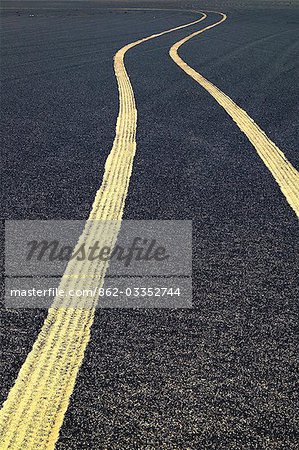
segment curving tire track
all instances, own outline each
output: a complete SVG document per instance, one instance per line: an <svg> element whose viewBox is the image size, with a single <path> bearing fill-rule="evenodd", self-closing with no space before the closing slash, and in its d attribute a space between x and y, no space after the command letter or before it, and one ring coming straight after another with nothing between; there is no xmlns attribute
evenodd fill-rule
<svg viewBox="0 0 299 450"><path fill-rule="evenodd" d="M0 431L3 438L1 449L53 449L58 438L59 432L75 383L77 374L84 357L84 352L89 340L97 300L95 296L89 304L82 304L81 299L71 298L55 299L37 339L21 369L0 414ZM96 195L90 214L78 243L92 241L100 235L106 245L113 246L118 233L122 218L136 150L137 111L133 89L123 61L128 50L146 41L198 23L207 17L202 13L202 17L194 21L139 40L125 46L116 53L114 60L114 68L119 90L119 109L113 146L106 162L102 184ZM274 177L292 208L299 216L299 178L298 173L287 160L284 155L246 113L220 90L184 62L178 54L178 49L190 39L222 23L227 17L221 13L222 17L219 21L192 34L177 42L170 50L170 56L184 71L208 91L227 112L246 135ZM60 283L60 289L89 289L95 286L102 286L108 265L102 262L95 266L87 261L83 263L71 261Z"/></svg>
<svg viewBox="0 0 299 450"><path fill-rule="evenodd" d="M256 150L262 160L273 176L289 204L299 218L299 173L287 159L283 152L275 145L265 133L243 109L217 87L192 68L179 56L178 51L181 46L194 37L213 27L220 24L226 20L227 16L221 12L221 18L218 22L191 34L177 42L172 46L169 52L170 56L177 65L188 75L204 88L224 109L230 116L240 129L247 137Z"/></svg>
<svg viewBox="0 0 299 450"><path fill-rule="evenodd" d="M56 298L48 313L43 326L31 351L27 357L0 413L0 431L2 438L1 449L53 449L58 438L59 432L75 383L77 374L84 357L84 352L90 337L90 329L93 322L95 308L98 298L94 297L87 304L83 304L81 298L70 298L66 296L63 300ZM96 236L101 236L101 241L106 245L113 246L118 233L122 217L136 150L137 113L133 89L125 67L124 59L127 51L144 42L195 24L206 18L205 13L195 21L147 37L122 47L114 56L114 68L119 90L119 112L117 120L115 137L111 151L107 159L102 184L95 197L91 212L77 245L94 241ZM102 287L108 263L100 262L96 266L89 261L81 262L73 260L68 265L59 287L65 291L69 289L91 289L96 286Z"/></svg>

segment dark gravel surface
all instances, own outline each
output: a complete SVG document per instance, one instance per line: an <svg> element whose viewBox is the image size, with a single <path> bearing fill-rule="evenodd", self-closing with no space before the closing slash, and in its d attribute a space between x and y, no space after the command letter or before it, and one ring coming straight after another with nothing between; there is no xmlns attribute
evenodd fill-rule
<svg viewBox="0 0 299 450"><path fill-rule="evenodd" d="M298 315L298 222L272 177L248 141L227 115L204 90L181 71L168 56L169 46L198 26L144 44L130 51L126 59L138 106L138 146L125 213L126 219L193 219L193 310L103 310L97 312L91 338L57 445L57 449L163 449L296 450L297 393L296 330ZM118 99L113 70L113 55L121 46L138 38L192 20L195 15L185 12L115 12L102 10L104 3L62 2L2 2L1 31L1 73L2 145L5 160L2 215L3 219L86 219L102 177L104 164L113 141ZM273 8L236 8L237 2L213 2L212 7L228 13L229 19L225 24L187 43L180 52L187 62L219 87L247 111L297 167L298 91L298 10L290 4ZM16 311L3 310L1 330L3 341L0 394L3 402L39 330L46 312L36 310ZM155 6L172 5L156 1ZM208 21L213 22L216 16L211 14Z"/></svg>

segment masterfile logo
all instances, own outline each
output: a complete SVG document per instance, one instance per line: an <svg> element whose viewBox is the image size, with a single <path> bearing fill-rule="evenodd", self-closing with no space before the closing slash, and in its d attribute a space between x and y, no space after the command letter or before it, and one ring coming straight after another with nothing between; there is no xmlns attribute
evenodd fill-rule
<svg viewBox="0 0 299 450"><path fill-rule="evenodd" d="M192 221L99 221L94 220L85 222L79 221L6 221L6 304L11 307L49 307L54 299L64 306L74 305L78 307L128 307L128 302L135 307L162 307L190 307L192 296L191 276L192 272Z"/></svg>

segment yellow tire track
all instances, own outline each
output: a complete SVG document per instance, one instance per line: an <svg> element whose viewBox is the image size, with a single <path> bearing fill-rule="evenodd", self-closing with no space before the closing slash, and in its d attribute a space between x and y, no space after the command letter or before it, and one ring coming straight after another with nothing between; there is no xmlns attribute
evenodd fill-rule
<svg viewBox="0 0 299 450"><path fill-rule="evenodd" d="M179 56L178 51L181 46L191 39L207 30L220 24L226 20L227 16L222 13L217 13L222 16L219 21L209 26L191 34L174 44L169 51L170 56L179 67L210 93L215 100L223 107L240 129L244 133L255 148L258 154L275 179L289 204L297 216L299 216L299 173L286 158L284 154L269 138L265 133L244 110L240 107L229 97L218 88L191 67Z"/></svg>
<svg viewBox="0 0 299 450"><path fill-rule="evenodd" d="M60 428L74 388L76 377L84 356L84 352L89 340L91 326L93 322L95 308L98 298L94 297L83 303L81 298L66 297L62 299L56 298L48 313L43 326L31 351L27 357L0 413L0 421L1 449L19 450L34 449L53 449L58 438ZM137 113L134 94L124 62L126 52L137 45L149 40L198 23L206 17L202 12L202 17L194 21L139 40L121 48L114 57L114 68L119 90L119 112L117 120L115 137L111 151L107 159L102 184L96 195L91 212L77 246L84 242L91 245L100 236L102 245L114 246L121 222L132 169L136 146ZM107 268L107 263L71 260L58 286L65 291L72 289L89 289L102 286Z"/></svg>

